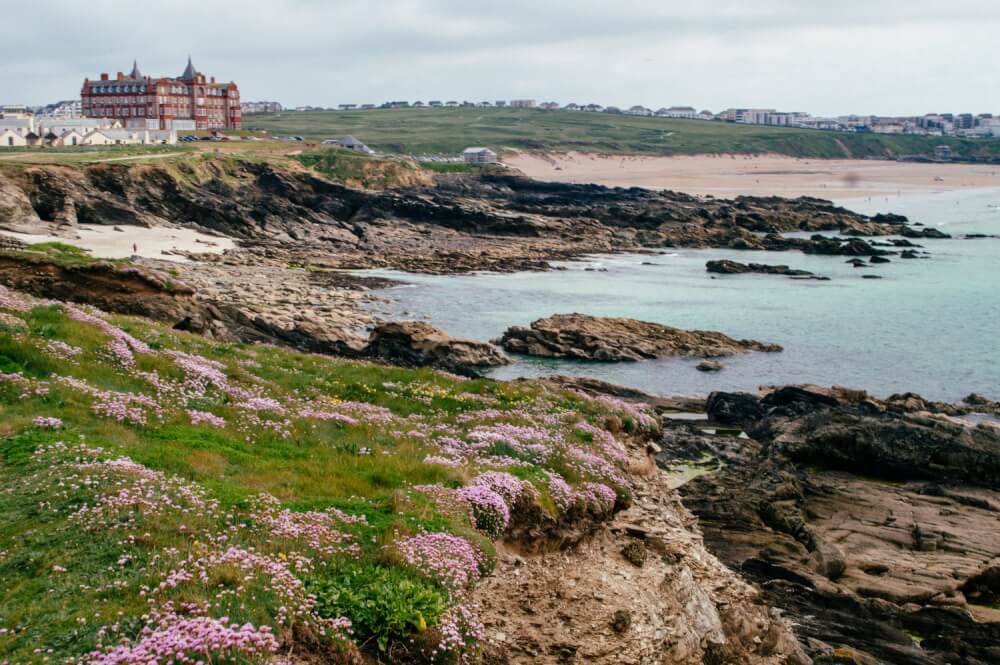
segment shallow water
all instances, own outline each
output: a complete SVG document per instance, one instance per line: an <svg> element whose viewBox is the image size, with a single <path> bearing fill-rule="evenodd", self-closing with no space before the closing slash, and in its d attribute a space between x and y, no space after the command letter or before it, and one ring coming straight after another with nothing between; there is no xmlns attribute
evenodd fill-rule
<svg viewBox="0 0 1000 665"><path fill-rule="evenodd" d="M864 388L877 395L911 390L933 399L956 400L973 391L1000 399L1000 239L915 240L933 254L930 260L904 260L856 269L845 263L846 257L807 256L797 252L756 252L721 250L678 250L658 255L597 256L585 261L561 264L565 271L503 275L433 276L384 271L366 272L404 280L409 285L378 291L392 302L382 304L381 312L394 318L423 318L455 336L484 340L496 338L507 328L557 313L580 312L594 315L631 317L686 328L717 330L738 338L751 338L784 345L784 353L742 355L722 360L727 367L720 373L697 372L697 359L668 359L636 363L609 364L525 358L490 374L498 378L562 373L590 376L662 394L706 393L715 390L754 390L761 384L803 382ZM957 192L920 197L846 201L842 204L864 213L893 211L955 235L969 233L1000 234L1000 189ZM832 277L828 282L795 280L771 275L709 275L704 262L718 258L787 265ZM861 279L862 274L881 274L881 280ZM589 271L585 268L605 268L607 272Z"/></svg>

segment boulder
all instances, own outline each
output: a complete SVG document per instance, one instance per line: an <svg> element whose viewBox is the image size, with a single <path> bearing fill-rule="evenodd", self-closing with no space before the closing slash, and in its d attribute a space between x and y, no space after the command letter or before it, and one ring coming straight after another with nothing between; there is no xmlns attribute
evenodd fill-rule
<svg viewBox="0 0 1000 665"><path fill-rule="evenodd" d="M697 357L712 358L753 351L778 352L782 350L780 346L752 340L736 340L718 332L685 330L659 324L623 318L598 317L581 314L565 314L537 320L528 327L513 327L508 329L498 341L506 350L527 355L612 362L617 361L634 361L667 357Z"/></svg>
<svg viewBox="0 0 1000 665"><path fill-rule="evenodd" d="M696 365L696 370L703 372L715 372L723 370L725 365L715 360L705 360Z"/></svg>
<svg viewBox="0 0 1000 665"><path fill-rule="evenodd" d="M742 426L758 421L764 413L760 398L748 393L736 393L714 392L709 395L705 409L710 420L721 424Z"/></svg>
<svg viewBox="0 0 1000 665"><path fill-rule="evenodd" d="M475 376L485 369L504 365L510 362L500 351L490 344L476 341L452 338L442 331L426 323L414 321L401 321L380 324L371 333L365 352L367 356L403 366L428 366L467 376Z"/></svg>

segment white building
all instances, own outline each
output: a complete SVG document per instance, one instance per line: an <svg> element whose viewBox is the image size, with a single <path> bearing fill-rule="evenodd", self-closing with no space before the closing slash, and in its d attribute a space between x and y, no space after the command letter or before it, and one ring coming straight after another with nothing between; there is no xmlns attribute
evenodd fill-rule
<svg viewBox="0 0 1000 665"><path fill-rule="evenodd" d="M657 117L690 119L694 119L698 117L698 113L695 108L688 106L670 106L672 107L659 109L656 113Z"/></svg>
<svg viewBox="0 0 1000 665"><path fill-rule="evenodd" d="M497 154L493 151L484 147L469 147L464 150L462 154L463 162L471 164L491 164L500 163Z"/></svg>
<svg viewBox="0 0 1000 665"><path fill-rule="evenodd" d="M58 134L58 138L53 143L53 145L71 147L83 145L84 136L85 135L75 129L68 129Z"/></svg>
<svg viewBox="0 0 1000 665"><path fill-rule="evenodd" d="M0 148L15 147L24 147L28 145L24 135L9 128L0 129Z"/></svg>
<svg viewBox="0 0 1000 665"><path fill-rule="evenodd" d="M634 105L624 112L625 115L645 117L646 116L652 116L653 112L652 110L640 105Z"/></svg>
<svg viewBox="0 0 1000 665"><path fill-rule="evenodd" d="M29 115L17 114L2 114L0 117L0 130L9 129L19 132L23 134L34 130L36 126L34 117Z"/></svg>
<svg viewBox="0 0 1000 665"><path fill-rule="evenodd" d="M509 102L509 106L513 108L536 108L536 100L532 99L513 99Z"/></svg>
<svg viewBox="0 0 1000 665"><path fill-rule="evenodd" d="M365 144L354 136L349 135L339 139L330 139L323 141L323 144L330 145L336 145L346 149L368 155L375 155L375 151L370 148Z"/></svg>

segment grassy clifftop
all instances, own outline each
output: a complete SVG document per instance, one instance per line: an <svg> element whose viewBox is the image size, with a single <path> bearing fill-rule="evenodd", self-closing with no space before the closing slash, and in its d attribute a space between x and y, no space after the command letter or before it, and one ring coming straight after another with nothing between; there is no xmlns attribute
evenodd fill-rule
<svg viewBox="0 0 1000 665"><path fill-rule="evenodd" d="M814 158L887 157L902 155L932 155L935 145L948 144L961 156L1000 156L1000 141L934 137L859 134L733 124L718 122L637 117L591 113L521 109L395 109L336 112L290 112L274 115L254 115L246 117L246 125L283 135L299 135L316 140L353 134L372 147L382 152L413 154L454 154L472 145L546 151L579 151L604 153L687 154L720 153L774 153Z"/></svg>
<svg viewBox="0 0 1000 665"><path fill-rule="evenodd" d="M562 526L601 522L630 500L624 440L604 428L634 433L655 428L653 418L630 407L537 386L520 386L304 355L271 347L219 344L134 318L112 317L70 305L37 301L0 289L0 662L173 663L272 663L277 654L297 654L290 662L355 662L361 649L393 660L448 661L476 651L482 628L467 600L477 581L491 570L495 540L558 532Z"/></svg>

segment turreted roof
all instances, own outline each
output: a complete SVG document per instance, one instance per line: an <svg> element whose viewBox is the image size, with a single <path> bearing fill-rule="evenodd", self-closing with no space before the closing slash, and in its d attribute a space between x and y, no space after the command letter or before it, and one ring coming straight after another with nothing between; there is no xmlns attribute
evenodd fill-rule
<svg viewBox="0 0 1000 665"><path fill-rule="evenodd" d="M130 79L138 80L143 78L143 76L137 65L137 60L134 60L132 71L129 75Z"/></svg>
<svg viewBox="0 0 1000 665"><path fill-rule="evenodd" d="M187 65L184 71L180 77L181 80L193 80L196 75L196 71L193 65L192 60L189 54Z"/></svg>

